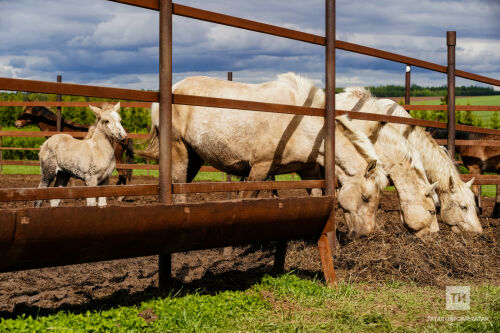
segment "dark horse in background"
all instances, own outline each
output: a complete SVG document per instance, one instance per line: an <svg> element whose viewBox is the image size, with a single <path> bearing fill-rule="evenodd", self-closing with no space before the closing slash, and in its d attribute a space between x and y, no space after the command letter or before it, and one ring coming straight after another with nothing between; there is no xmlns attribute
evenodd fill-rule
<svg viewBox="0 0 500 333"><path fill-rule="evenodd" d="M486 172L500 173L500 146L456 146L456 152L459 153L464 164L468 169L471 174L479 174ZM473 133L460 131L456 131L456 140L495 140L500 141L500 136L477 133ZM447 139L448 135L448 131L445 129L429 128L428 130L435 139ZM500 218L500 185L496 185L496 195L495 204L492 216L495 218ZM480 185L474 185L473 190L476 200L477 206L480 212L482 212L482 207L480 191Z"/></svg>
<svg viewBox="0 0 500 333"><path fill-rule="evenodd" d="M43 131L57 131L57 115L47 108L42 106L27 106L15 122L16 128L21 128L27 125L32 124L36 125ZM134 163L133 140L128 138L121 142L114 142L114 155L117 164L122 163L124 152L126 163ZM74 131L87 132L90 126L76 123L62 118L62 131ZM132 169L117 169L119 178L117 185L126 184L128 179L130 183L132 173Z"/></svg>

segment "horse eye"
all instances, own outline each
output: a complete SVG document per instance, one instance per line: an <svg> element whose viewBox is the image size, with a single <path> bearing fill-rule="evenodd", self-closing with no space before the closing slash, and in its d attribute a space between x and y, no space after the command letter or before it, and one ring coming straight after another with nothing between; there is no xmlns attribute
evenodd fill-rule
<svg viewBox="0 0 500 333"><path fill-rule="evenodd" d="M364 195L362 195L362 200L365 202L369 202L369 198Z"/></svg>
<svg viewBox="0 0 500 333"><path fill-rule="evenodd" d="M459 207L463 210L467 210L467 206L460 205L462 206Z"/></svg>
<svg viewBox="0 0 500 333"><path fill-rule="evenodd" d="M109 122L109 120L104 120L103 122L104 124L108 124Z"/></svg>

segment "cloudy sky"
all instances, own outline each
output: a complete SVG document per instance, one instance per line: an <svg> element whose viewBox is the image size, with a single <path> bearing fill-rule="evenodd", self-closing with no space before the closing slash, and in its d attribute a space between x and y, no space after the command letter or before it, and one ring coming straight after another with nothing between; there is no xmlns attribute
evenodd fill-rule
<svg viewBox="0 0 500 333"><path fill-rule="evenodd" d="M65 82L89 84L138 89L158 89L158 12L101 0L16 0L0 0L0 77L8 77L54 81L57 74L61 74ZM457 30L457 69L500 79L500 0L337 0L337 39L372 47L446 65L446 30ZM324 51L323 47L180 17L174 17L174 42L173 61L174 81L193 75L206 75L225 78L227 71L233 71L234 80L257 83L273 79L277 73L292 71L308 77L320 86L324 85ZM176 0L177 3L291 28L324 36L324 0ZM404 65L337 50L337 86L404 84ZM412 82L421 85L446 85L446 75L415 68L412 72ZM478 84L464 79L457 79L457 85Z"/></svg>

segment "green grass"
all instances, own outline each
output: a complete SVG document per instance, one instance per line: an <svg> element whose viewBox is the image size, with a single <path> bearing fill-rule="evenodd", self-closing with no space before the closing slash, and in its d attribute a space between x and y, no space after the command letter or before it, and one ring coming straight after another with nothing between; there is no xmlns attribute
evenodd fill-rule
<svg viewBox="0 0 500 333"><path fill-rule="evenodd" d="M33 174L38 175L40 174L40 170L39 166L29 166L3 165L1 174ZM195 178L195 181L226 181L226 174L221 172L199 172ZM291 174L288 174L275 176L277 181L283 181L300 180L300 177L296 174L294 178ZM139 176L148 176L148 170L133 170L133 175ZM160 171L156 170L149 170L149 175L149 176L158 177ZM239 181L240 177L233 177L231 181ZM116 169L112 174L116 176L117 174Z"/></svg>
<svg viewBox="0 0 500 333"><path fill-rule="evenodd" d="M460 97L456 98L456 105L468 105L466 104L475 105L489 105L496 106L500 105L500 95L494 95L492 96L487 96L465 97ZM436 97L436 99L430 100L415 101L411 101L411 105L440 105L440 98Z"/></svg>
<svg viewBox="0 0 500 333"><path fill-rule="evenodd" d="M339 283L338 289L327 288L317 281L305 280L291 274L276 277L266 277L245 291L225 291L213 296L199 292L176 297L171 296L147 300L138 305L129 307L119 306L110 309L89 311L82 313L60 312L56 314L34 318L21 316L16 319L1 319L0 331L25 332L65 331L78 332L134 332L138 331L145 332L239 332L243 331L276 332L387 332L492 332L500 330L499 297L500 288L492 285L471 285L471 311L445 311L445 287L422 287L411 283L388 281L375 285L363 283ZM465 316L479 318L485 321L441 321L448 318ZM148 323L143 317L149 318Z"/></svg>
<svg viewBox="0 0 500 333"><path fill-rule="evenodd" d="M500 106L500 95L496 95L492 96L486 96L468 97L456 98L456 105L479 105ZM484 126L489 127L490 125L490 117L493 115L494 111L474 111L472 114L481 120ZM410 103L413 105L440 105L440 99L438 98L434 100L416 101Z"/></svg>

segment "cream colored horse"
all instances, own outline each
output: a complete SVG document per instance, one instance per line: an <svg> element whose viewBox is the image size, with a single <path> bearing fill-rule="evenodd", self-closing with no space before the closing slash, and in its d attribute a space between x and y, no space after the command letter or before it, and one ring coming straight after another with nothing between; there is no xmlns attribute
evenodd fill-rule
<svg viewBox="0 0 500 333"><path fill-rule="evenodd" d="M71 177L82 179L87 186L108 185L109 178L115 167L114 148L114 141L121 141L127 138L127 134L120 123L121 119L118 113L120 109L120 102L114 106L106 105L101 108L90 106L97 118L95 126L88 139L78 140L67 134L57 134L46 140L40 149L39 155L41 168L41 179L39 187L48 187L55 177L55 187L66 186ZM87 198L87 205L96 206L96 198ZM106 198L99 197L99 206L106 206ZM50 206L58 206L61 199L53 199ZM35 207L41 207L42 200L35 202Z"/></svg>
<svg viewBox="0 0 500 333"><path fill-rule="evenodd" d="M324 117L318 117L180 105L173 105L173 167L172 174L174 182L191 182L204 161L220 170L234 175L247 176L250 181L264 180L270 175L296 172L304 179L317 179L324 176ZM365 135L359 131L347 138L344 126L336 125L336 161L342 186L338 193L338 202L345 212L350 231L353 236L358 236L372 231L375 224L375 215L378 205L380 190L387 185L387 177L371 143ZM260 84L246 84L204 77L190 77L174 85L173 92L177 94L204 96L316 107L324 107L324 96L322 91L313 86L311 82L292 73L279 75L278 80ZM158 106L152 105L152 131L151 146L139 155L158 158L157 142ZM247 196L256 196L254 191ZM184 200L183 196L175 201Z"/></svg>
<svg viewBox="0 0 500 333"><path fill-rule="evenodd" d="M439 228L436 215L436 208L432 196L437 184L430 184L425 174L421 159L418 153L396 129L378 122L353 120L352 123L356 129L361 130L368 135L374 146L378 155L395 186L400 203L400 209L402 222L419 235L429 232L437 232ZM359 90L347 89L347 92L336 95L336 108L342 110L350 110L354 108L361 112L366 112L375 106L375 100L366 89ZM363 105L357 103L361 97L364 101Z"/></svg>
<svg viewBox="0 0 500 333"><path fill-rule="evenodd" d="M471 190L473 179L466 183L462 181L458 172L453 162L445 149L437 144L427 132L422 127L397 124L391 124L390 126L398 130L419 153L421 157L426 174L430 182L437 182L436 192L438 194L441 206L441 215L443 222L451 226L454 232L466 231L482 233L482 227L476 212L476 207L473 193ZM370 112L383 114L387 114L390 109L393 116L410 117L404 108L393 101L388 99L378 99L375 103L376 108L370 108Z"/></svg>

